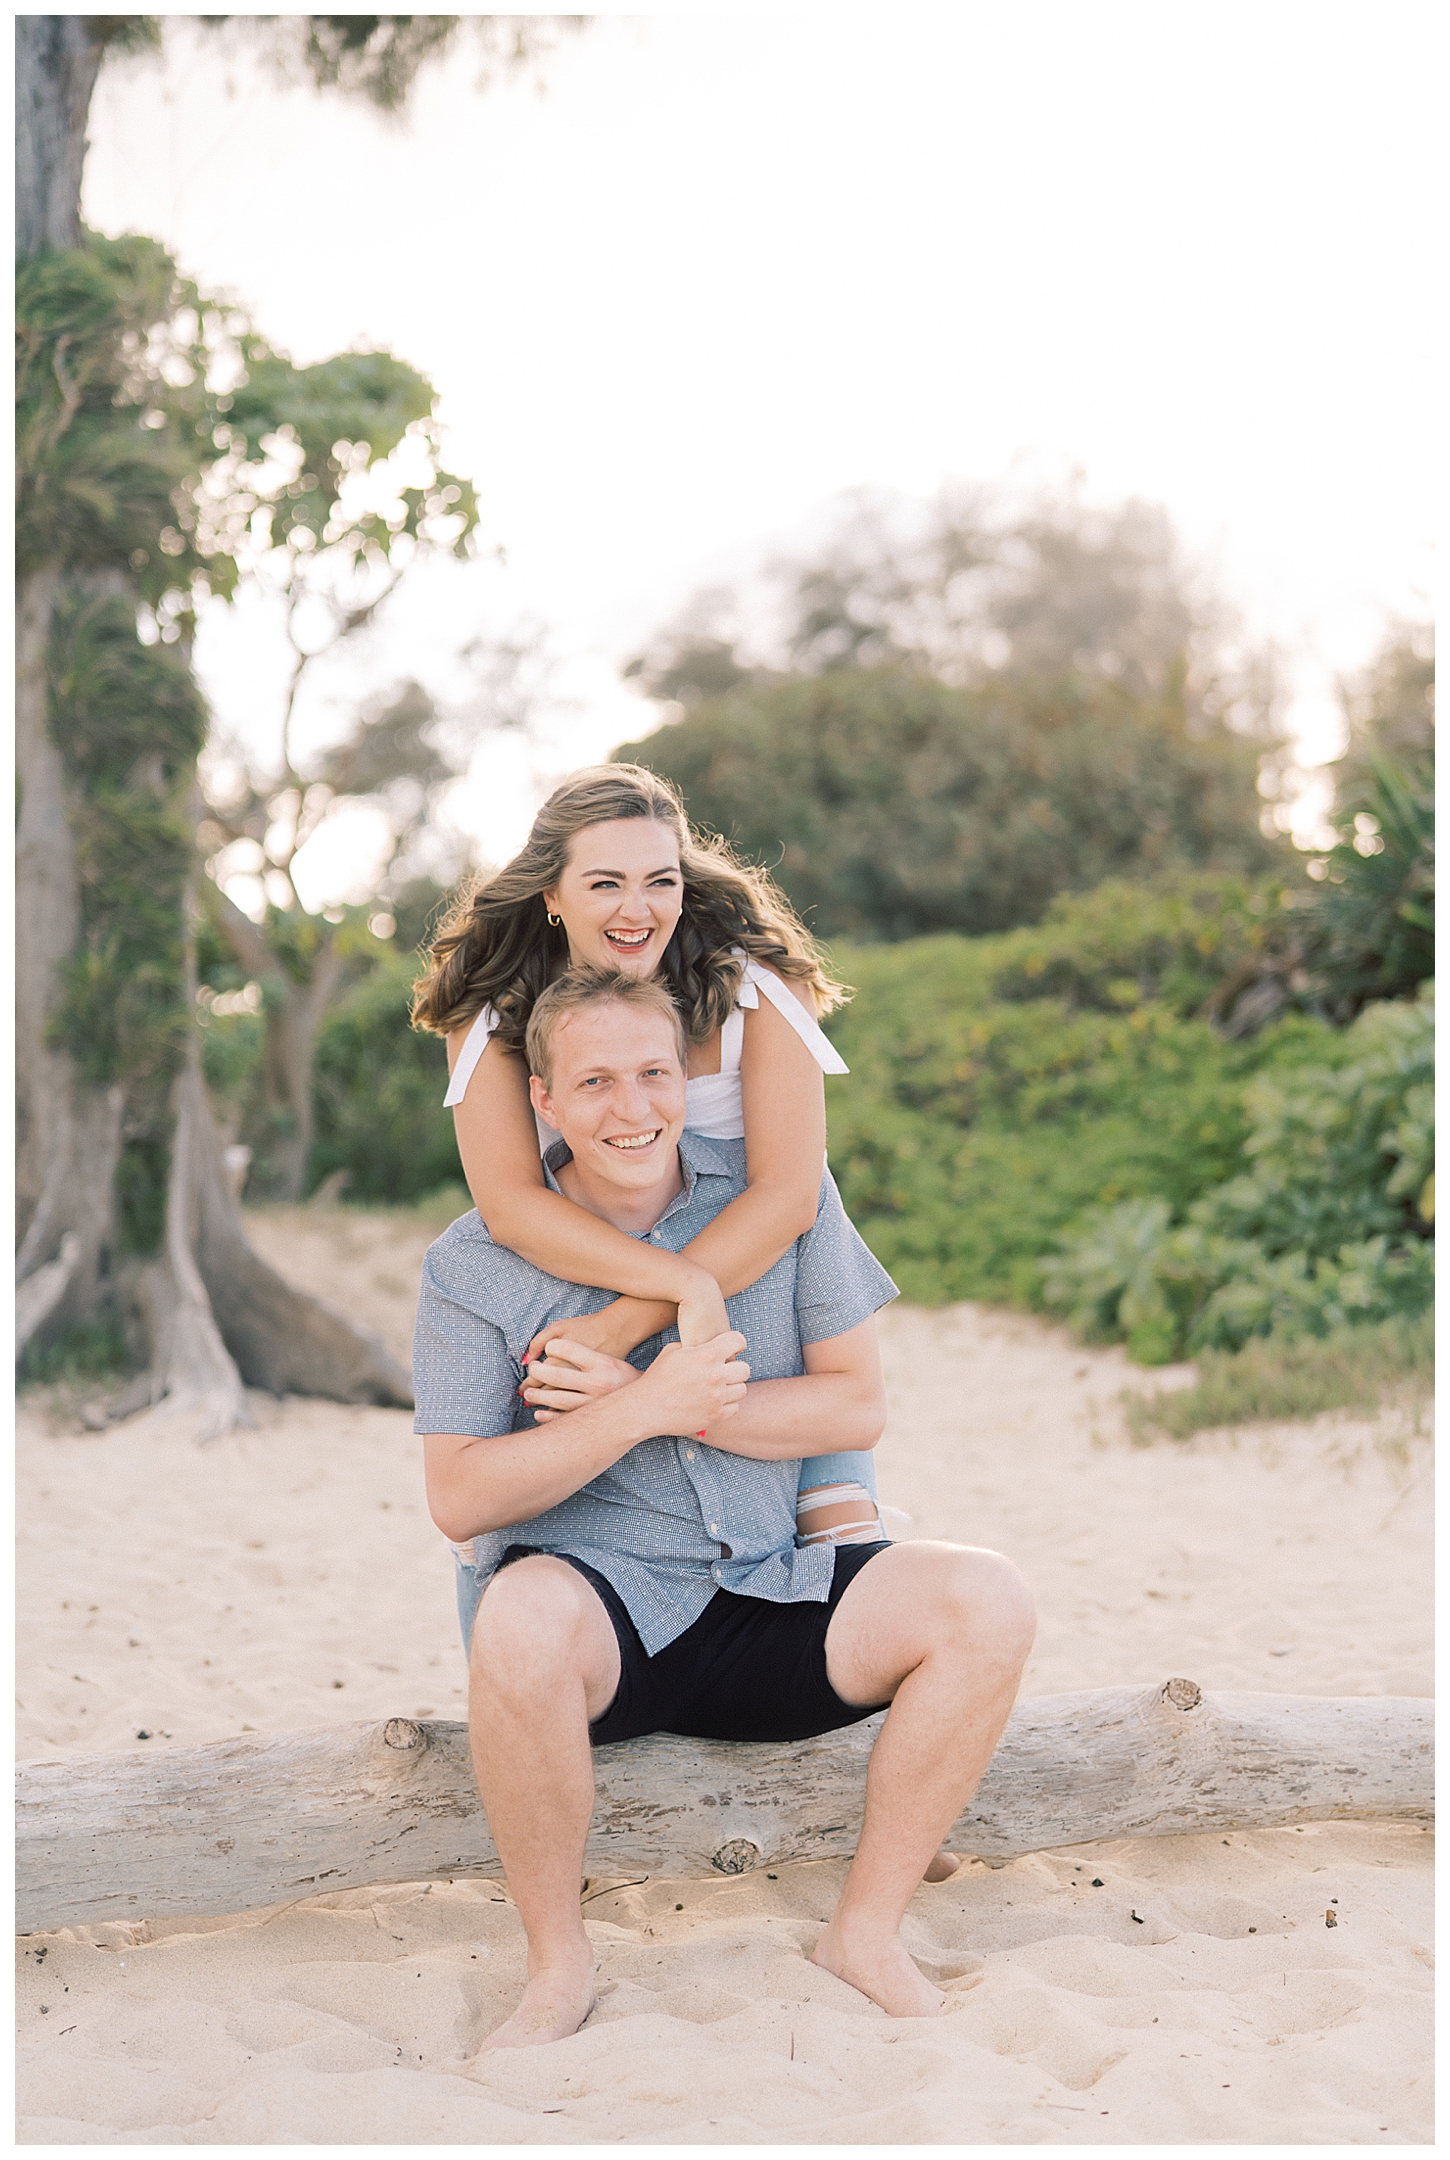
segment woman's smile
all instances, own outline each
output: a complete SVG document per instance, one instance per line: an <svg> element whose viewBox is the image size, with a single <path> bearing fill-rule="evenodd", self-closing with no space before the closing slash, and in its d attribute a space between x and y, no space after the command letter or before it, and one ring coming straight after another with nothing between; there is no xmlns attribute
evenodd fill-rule
<svg viewBox="0 0 1450 2160"><path fill-rule="evenodd" d="M678 924L684 898L676 835L655 819L605 820L574 835L559 882L542 893L549 914L560 918L568 941L570 964L590 963L634 973L654 973Z"/></svg>

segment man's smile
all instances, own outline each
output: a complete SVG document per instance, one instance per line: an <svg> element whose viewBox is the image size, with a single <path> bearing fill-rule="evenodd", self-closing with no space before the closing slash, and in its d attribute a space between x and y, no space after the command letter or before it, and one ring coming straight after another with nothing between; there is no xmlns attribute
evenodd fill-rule
<svg viewBox="0 0 1450 2160"><path fill-rule="evenodd" d="M603 1137L601 1144L624 1151L629 1151L647 1148L660 1138L663 1127L657 1127L641 1134Z"/></svg>

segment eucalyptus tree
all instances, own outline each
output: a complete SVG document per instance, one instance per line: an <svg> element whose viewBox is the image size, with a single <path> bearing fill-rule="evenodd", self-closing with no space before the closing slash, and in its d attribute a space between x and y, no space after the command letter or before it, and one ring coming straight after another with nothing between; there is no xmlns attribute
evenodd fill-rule
<svg viewBox="0 0 1450 2160"><path fill-rule="evenodd" d="M229 792L213 786L200 841L212 868L228 844L249 839L262 853L265 875L260 921L239 910L212 875L204 891L207 910L240 964L263 987L267 1038L264 1064L272 1140L253 1189L273 1199L298 1199L304 1189L313 1133L312 1062L318 1025L361 954L353 921L306 905L293 873L297 858L340 804L366 802L385 815L396 855L457 765L444 755L437 714L416 684L358 714L343 741L311 760L297 748L298 697L307 676L367 630L407 574L434 558L467 554L478 519L472 484L443 469L432 388L420 375L384 354L348 354L300 371L273 355L253 359L218 428L214 485L248 507L247 528L235 554L243 579L277 600L291 656L276 762L267 768L249 760ZM272 421L282 407L292 416L279 428Z"/></svg>
<svg viewBox="0 0 1450 2160"><path fill-rule="evenodd" d="M1434 974L1434 706L1434 633L1429 622L1394 621L1368 665L1340 686L1346 721L1346 748L1329 769L1336 793L1331 819L1336 845L1309 867L1319 881L1320 971L1336 1019L1349 1020L1371 999L1411 996Z"/></svg>
<svg viewBox="0 0 1450 2160"><path fill-rule="evenodd" d="M253 1198L298 1200L307 1188L315 1129L314 1064L319 1031L340 994L378 961L393 930L376 928L395 886L408 887L418 850L430 837L439 798L467 765L472 734L451 730L428 690L410 679L362 705L343 738L315 757L260 767L243 757L231 763L229 787L212 786L199 840L209 856L205 907L241 975L261 990L264 1034L257 1101L244 1136L252 1150L247 1189ZM378 843L362 903L307 907L297 862L307 847L340 813L368 810ZM248 855L237 843L249 843L260 909L245 913L225 891L226 871Z"/></svg>
<svg viewBox="0 0 1450 2160"><path fill-rule="evenodd" d="M1163 506L1137 499L1108 505L1089 503L1077 482L1024 494L982 484L949 483L927 502L873 487L846 491L813 541L769 560L739 589L718 588L699 594L625 671L651 695L690 706L751 681L884 668L969 688L1000 680L1107 682L1137 700L1181 704L1192 727L1232 726L1267 743L1272 737L1277 694L1272 654L1245 643L1231 610L1184 553Z"/></svg>
<svg viewBox="0 0 1450 2160"><path fill-rule="evenodd" d="M681 710L677 723L618 750L678 780L693 815L768 864L823 936L906 938L948 929L980 934L1038 920L1055 894L1181 868L1265 869L1276 849L1261 827L1260 765L1275 750L1273 673L1266 656L1242 649L1224 607L1184 560L1166 513L1149 503L1090 506L1074 488L1013 503L987 487L949 486L925 504L877 490L852 491L813 545L765 565L752 590L703 593L626 673Z"/></svg>
<svg viewBox="0 0 1450 2160"><path fill-rule="evenodd" d="M1040 684L1009 678L970 687L883 665L749 683L700 703L677 722L613 752L668 776L681 787L691 817L767 866L824 938L904 939L946 931L982 934L1037 921L1058 893L1087 890L1108 878L1145 877L1192 868L1266 871L1283 848L1260 831L1256 745L1223 730L1200 736L1188 726L1180 703L1136 700L1114 684L1075 678Z"/></svg>
<svg viewBox="0 0 1450 2160"><path fill-rule="evenodd" d="M408 1376L350 1321L290 1289L249 1250L231 1197L202 1076L196 1021L195 932L200 893L198 760L208 719L188 664L196 610L212 596L230 597L256 550L324 562L346 618L377 603L406 553L466 544L472 493L440 470L429 385L389 354L348 354L317 369L294 369L233 310L209 303L154 240L100 238L81 227L80 190L89 99L107 53L158 42L164 27L155 17L17 17L17 769L18 1350L40 1349L64 1333L125 1329L144 1370L110 1410L163 1402L201 1437L246 1417L243 1382L346 1399L408 1400ZM314 81L395 108L421 62L445 52L469 18L276 18L277 51L298 34ZM408 439L422 471L398 473L392 495L367 486Z"/></svg>

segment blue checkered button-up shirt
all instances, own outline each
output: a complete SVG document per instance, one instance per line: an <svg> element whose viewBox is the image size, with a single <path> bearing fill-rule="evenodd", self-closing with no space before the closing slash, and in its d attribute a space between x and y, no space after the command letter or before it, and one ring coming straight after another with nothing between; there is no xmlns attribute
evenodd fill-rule
<svg viewBox="0 0 1450 2160"><path fill-rule="evenodd" d="M835 1549L794 1546L798 1460L764 1462L735 1456L690 1437L663 1436L643 1441L574 1495L536 1518L479 1536L472 1544L472 1602L511 1544L575 1556L603 1574L619 1592L651 1656L697 1620L718 1587L776 1602L824 1601L829 1594ZM541 1328L602 1309L614 1293L559 1281L493 1242L475 1210L452 1224L426 1255L414 1342L415 1432L490 1437L536 1425L518 1393L527 1345ZM824 1174L816 1222L764 1277L726 1301L730 1324L745 1336L754 1379L793 1377L804 1372L803 1346L845 1334L896 1295L895 1287L848 1221L832 1178ZM686 1130L679 1144L684 1187L649 1234L652 1241L678 1252L746 1186L744 1142L699 1138ZM678 1332L674 1328L638 1346L629 1360L642 1370ZM558 1141L544 1158L548 1185L570 1152ZM831 1451L835 1436L823 1430L818 1452Z"/></svg>

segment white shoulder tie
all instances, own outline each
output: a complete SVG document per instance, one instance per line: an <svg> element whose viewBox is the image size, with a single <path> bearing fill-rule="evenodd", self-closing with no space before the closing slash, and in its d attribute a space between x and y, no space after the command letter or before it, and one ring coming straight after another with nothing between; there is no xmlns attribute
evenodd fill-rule
<svg viewBox="0 0 1450 2160"><path fill-rule="evenodd" d="M848 1074L849 1068L811 1015L777 974L753 960L746 961L738 994L738 1004L748 1009L758 1009L759 993L763 991L767 999L797 1033L824 1072L837 1075Z"/></svg>
<svg viewBox="0 0 1450 2160"><path fill-rule="evenodd" d="M461 1103L478 1062L498 1024L498 1015L491 1005L485 1004L476 1017L465 1039L452 1073L448 1089L443 1100L443 1107L454 1107Z"/></svg>

